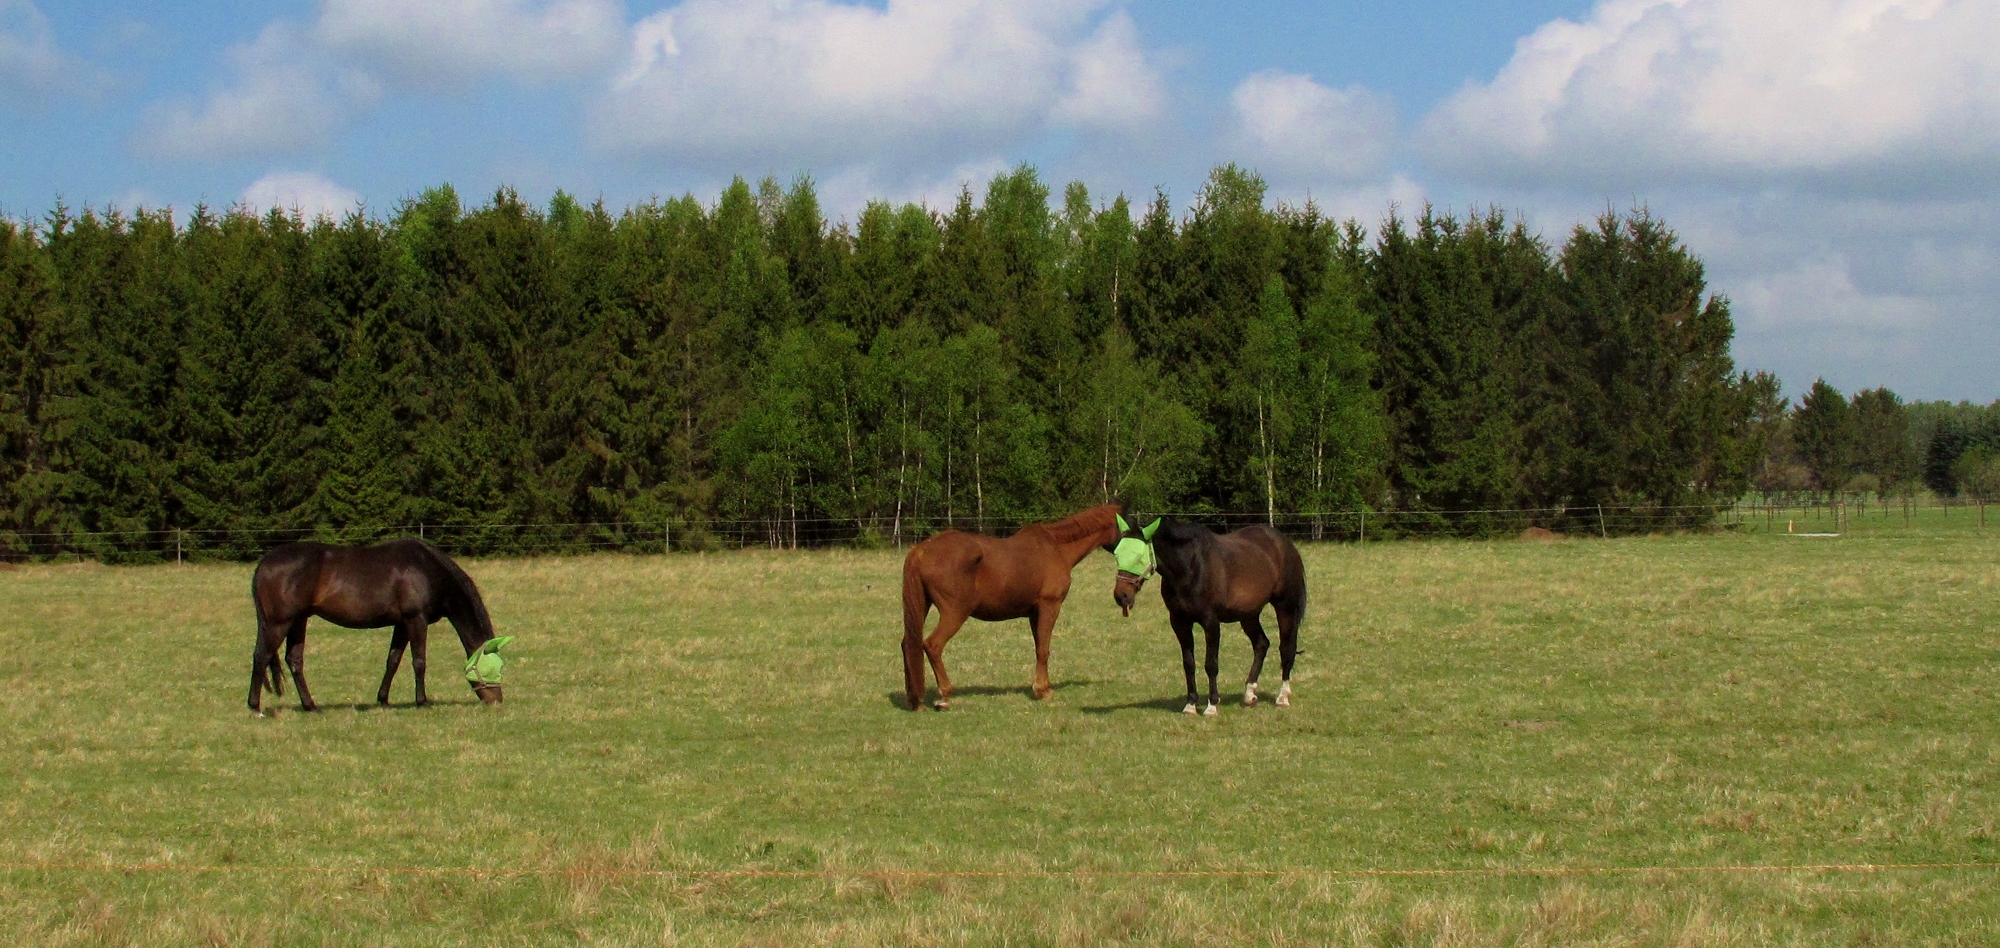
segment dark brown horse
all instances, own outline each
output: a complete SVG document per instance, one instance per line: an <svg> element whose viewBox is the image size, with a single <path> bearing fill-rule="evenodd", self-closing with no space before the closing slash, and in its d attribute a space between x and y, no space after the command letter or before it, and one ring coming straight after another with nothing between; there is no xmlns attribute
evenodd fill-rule
<svg viewBox="0 0 2000 948"><path fill-rule="evenodd" d="M925 659L938 678L937 710L948 709L953 689L942 659L943 649L969 617L993 622L1029 618L1037 652L1032 694L1039 700L1049 697L1048 661L1052 631L1071 584L1071 570L1092 549L1109 546L1119 538L1118 504L1105 504L1052 523L1031 525L1004 539L951 530L914 545L905 558L903 588L905 630L902 645L909 710L919 710L925 691ZM940 619L927 640L922 634L931 606L936 605Z"/></svg>
<svg viewBox="0 0 2000 948"><path fill-rule="evenodd" d="M1289 707L1298 633L1307 598L1303 563L1293 542L1268 525L1252 525L1221 536L1202 526L1167 520L1150 527L1162 599L1168 610L1171 626L1181 646L1187 690L1185 713L1196 714L1197 702L1192 627L1199 623L1205 631L1209 699L1204 714L1218 714L1217 682L1221 623L1238 622L1255 652L1244 697L1245 706L1257 704L1257 684L1270 643L1259 618L1268 603L1277 616L1283 682L1276 698L1277 706ZM1140 585L1121 573L1114 587L1114 599L1128 613Z"/></svg>
<svg viewBox="0 0 2000 948"><path fill-rule="evenodd" d="M428 626L442 618L450 619L468 656L495 634L477 585L449 558L423 540L406 538L366 547L336 546L312 542L291 543L272 549L260 560L253 577L252 591L259 624L248 701L250 710L262 714L260 692L266 683L274 695L283 695L277 664L280 643L303 710L317 710L303 675L307 618L317 616L347 628L394 628L386 668L377 697L378 704L388 704L390 687L407 645L413 647L416 705L428 704L425 683ZM474 689L487 703L497 703L501 696L497 685Z"/></svg>

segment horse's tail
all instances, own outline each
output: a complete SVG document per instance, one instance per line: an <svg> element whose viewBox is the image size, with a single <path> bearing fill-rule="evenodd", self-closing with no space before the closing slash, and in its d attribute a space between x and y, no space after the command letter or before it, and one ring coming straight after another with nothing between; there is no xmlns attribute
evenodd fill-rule
<svg viewBox="0 0 2000 948"><path fill-rule="evenodd" d="M274 645L265 649L263 641L263 630L260 621L260 650L262 654L262 670L265 676L266 688L275 696L282 697L284 693L282 684L283 680L280 670L283 661L280 657L279 649Z"/></svg>
<svg viewBox="0 0 2000 948"><path fill-rule="evenodd" d="M922 573L923 544L911 548L905 559L902 590L904 629L902 648L909 710L918 710L926 688L925 662L926 658L922 635L931 604Z"/></svg>
<svg viewBox="0 0 2000 948"><path fill-rule="evenodd" d="M482 596L475 582L448 556L424 540L418 539L417 543L440 567L453 582L455 595L462 607L447 614L456 627L462 617L472 625L471 635L465 637L465 645L468 656L481 645L495 637L495 632Z"/></svg>
<svg viewBox="0 0 2000 948"><path fill-rule="evenodd" d="M1294 543L1280 533L1279 538L1282 545L1281 568L1286 595L1284 601L1273 604L1279 613L1281 636L1292 638L1294 651L1298 629L1307 610L1308 590L1302 557Z"/></svg>
<svg viewBox="0 0 2000 948"><path fill-rule="evenodd" d="M268 641L267 632L266 612L260 591L264 563L261 559L253 575L251 587L253 611L257 618L257 639L253 653L252 689L262 687L278 697L283 696L282 677L278 672L280 662L277 648Z"/></svg>

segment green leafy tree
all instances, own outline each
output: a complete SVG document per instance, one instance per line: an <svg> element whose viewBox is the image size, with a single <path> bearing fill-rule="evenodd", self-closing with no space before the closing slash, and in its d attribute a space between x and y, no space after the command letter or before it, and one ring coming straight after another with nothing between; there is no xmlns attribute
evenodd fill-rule
<svg viewBox="0 0 2000 948"><path fill-rule="evenodd" d="M1979 507L1981 528L1985 526L1986 518L1985 509L1987 504L2000 499L2000 452L1986 445L1982 444L1973 447L1960 456L1953 469L1954 478L1962 491L1974 499Z"/></svg>
<svg viewBox="0 0 2000 948"><path fill-rule="evenodd" d="M1302 446L1309 454L1302 465L1302 483L1296 495L1301 507L1316 513L1362 507L1377 497L1386 444L1379 397L1372 386L1376 360L1373 325L1357 300L1358 256L1361 238L1357 228L1347 231L1336 270L1308 304L1300 330L1301 386L1298 409L1304 434ZM1316 539L1324 529L1324 517L1314 518Z"/></svg>
<svg viewBox="0 0 2000 948"><path fill-rule="evenodd" d="M1255 453L1251 458L1268 522L1275 523L1279 500L1280 455L1288 454L1300 409L1300 326L1281 278L1274 274L1267 282L1258 312L1246 324L1235 397L1255 418Z"/></svg>
<svg viewBox="0 0 2000 948"><path fill-rule="evenodd" d="M1074 410L1072 427L1079 443L1089 444L1097 460L1086 499L1097 503L1120 499L1135 510L1163 510L1189 495L1201 468L1207 433L1197 413L1175 396L1173 384L1154 363L1139 359L1135 345L1119 326L1105 332L1086 387Z"/></svg>

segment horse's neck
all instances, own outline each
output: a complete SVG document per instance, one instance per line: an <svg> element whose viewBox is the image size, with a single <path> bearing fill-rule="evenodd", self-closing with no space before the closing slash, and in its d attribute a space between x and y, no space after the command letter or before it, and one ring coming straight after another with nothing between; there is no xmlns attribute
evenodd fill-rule
<svg viewBox="0 0 2000 948"><path fill-rule="evenodd" d="M1117 539L1119 534L1114 526L1108 526L1091 535L1080 538L1067 544L1058 544L1058 549L1071 570L1093 550Z"/></svg>
<svg viewBox="0 0 2000 948"><path fill-rule="evenodd" d="M452 602L445 615L459 635L467 655L495 636L487 622L482 621L479 605L463 594L454 593Z"/></svg>
<svg viewBox="0 0 2000 948"><path fill-rule="evenodd" d="M1178 583L1192 582L1201 574L1204 560L1208 552L1206 538L1188 537L1177 540L1167 536L1162 536L1155 539L1155 560L1158 571L1163 578Z"/></svg>

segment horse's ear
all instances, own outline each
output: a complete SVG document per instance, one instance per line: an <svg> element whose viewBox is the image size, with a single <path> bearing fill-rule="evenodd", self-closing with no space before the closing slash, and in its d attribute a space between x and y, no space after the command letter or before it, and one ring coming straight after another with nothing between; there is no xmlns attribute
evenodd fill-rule
<svg viewBox="0 0 2000 948"><path fill-rule="evenodd" d="M1144 539L1150 541L1163 521L1163 518L1156 518L1152 523L1142 528L1141 533Z"/></svg>
<svg viewBox="0 0 2000 948"><path fill-rule="evenodd" d="M1125 534L1131 532L1131 527L1121 515L1115 515L1117 526L1121 534Z"/></svg>

